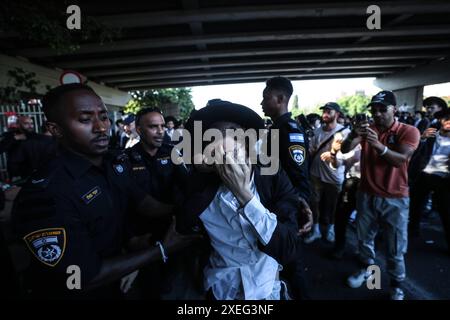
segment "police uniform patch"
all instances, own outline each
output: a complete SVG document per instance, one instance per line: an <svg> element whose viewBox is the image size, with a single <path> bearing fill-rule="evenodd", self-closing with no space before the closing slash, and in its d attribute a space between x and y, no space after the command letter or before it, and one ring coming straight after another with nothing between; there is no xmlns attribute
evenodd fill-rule
<svg viewBox="0 0 450 320"><path fill-rule="evenodd" d="M164 159L160 161L162 165L166 165L168 162L168 160L166 159Z"/></svg>
<svg viewBox="0 0 450 320"><path fill-rule="evenodd" d="M289 147L289 152L293 160L299 165L303 164L303 163L305 159L305 148L299 145L294 145Z"/></svg>
<svg viewBox="0 0 450 320"><path fill-rule="evenodd" d="M23 239L26 243L29 249L38 260L46 265L53 267L56 266L63 256L65 250L66 242L66 233L64 228L49 228L35 231L25 236Z"/></svg>
<svg viewBox="0 0 450 320"><path fill-rule="evenodd" d="M82 200L87 204L88 204L93 200L99 195L101 194L101 191L99 187L97 186L96 186L84 195L82 196Z"/></svg>
<svg viewBox="0 0 450 320"><path fill-rule="evenodd" d="M292 142L304 143L304 135L300 133L292 133L290 134L289 135L289 141Z"/></svg>
<svg viewBox="0 0 450 320"><path fill-rule="evenodd" d="M118 164L116 165L114 165L114 170L119 174L123 173L124 171L124 169L122 165Z"/></svg>

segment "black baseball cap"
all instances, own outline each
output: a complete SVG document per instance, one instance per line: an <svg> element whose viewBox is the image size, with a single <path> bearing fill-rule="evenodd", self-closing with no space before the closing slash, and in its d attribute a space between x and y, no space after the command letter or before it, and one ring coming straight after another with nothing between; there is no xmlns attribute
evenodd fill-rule
<svg viewBox="0 0 450 320"><path fill-rule="evenodd" d="M321 110L326 109L334 110L338 112L342 113L340 106L338 104L334 102L329 102L324 105L325 106L320 107Z"/></svg>
<svg viewBox="0 0 450 320"><path fill-rule="evenodd" d="M423 100L423 106L428 107L426 106L431 106L435 104L441 108L443 110L448 108L447 104L442 98L434 96L432 96Z"/></svg>
<svg viewBox="0 0 450 320"><path fill-rule="evenodd" d="M125 125L129 125L130 124L134 121L135 121L135 115L133 114L128 115L123 121L124 126Z"/></svg>
<svg viewBox="0 0 450 320"><path fill-rule="evenodd" d="M371 105L381 104L387 107L391 105L395 106L397 105L395 96L393 92L391 91L381 91L372 97L371 101L368 105L368 107L373 106Z"/></svg>

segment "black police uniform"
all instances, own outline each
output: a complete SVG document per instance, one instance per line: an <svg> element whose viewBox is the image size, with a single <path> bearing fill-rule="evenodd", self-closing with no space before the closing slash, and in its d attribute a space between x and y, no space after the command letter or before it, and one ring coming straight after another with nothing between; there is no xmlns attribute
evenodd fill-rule
<svg viewBox="0 0 450 320"><path fill-rule="evenodd" d="M159 201L177 206L183 202L184 188L187 178L188 172L186 167L183 164L177 165L172 162L171 157L173 146L168 144L163 143L154 156L150 156L144 149L141 142L125 150L129 163L128 167L138 186ZM136 281L139 293L144 297L150 299L161 299L161 294L167 293L171 290L173 278L183 272L188 263L185 258L178 256L170 259L169 265L151 265L141 268ZM150 241L154 242L162 239L171 223L171 217L149 219L138 214L130 214L130 220L131 228L133 235L141 235L150 233L151 237ZM183 276L185 282L187 277Z"/></svg>
<svg viewBox="0 0 450 320"><path fill-rule="evenodd" d="M128 236L125 219L127 211L136 207L147 195L137 187L124 165L115 161L112 156L105 156L101 167L96 167L89 161L67 150L62 150L59 156L52 161L43 169L32 175L20 192L15 202L12 217L16 232L32 254L31 263L25 273L26 286L36 297L81 297L85 298L104 297L119 297L119 282L87 292L82 288L97 275L101 267L102 260L119 255ZM67 268L72 265L79 266L81 273L81 290L68 290L66 283L68 277Z"/></svg>
<svg viewBox="0 0 450 320"><path fill-rule="evenodd" d="M187 168L183 164L177 165L172 162L171 155L173 149L173 145L164 144L159 148L154 156L150 156L142 147L142 143L139 143L131 148L125 150L129 163L128 167L138 186L147 193L159 201L169 204L179 204L183 202L184 188L186 184L188 173ZM171 221L168 219L159 223L154 218L151 222L138 216L134 219L134 230L135 234L140 234L152 232L156 239L160 239L165 232L164 224L168 227Z"/></svg>
<svg viewBox="0 0 450 320"><path fill-rule="evenodd" d="M291 117L291 113L287 113L275 119L271 128L272 129L279 129L279 154L280 164L286 172L291 182L303 198L308 201L310 196L310 188L308 162L308 139L302 127L295 121Z"/></svg>
<svg viewBox="0 0 450 320"><path fill-rule="evenodd" d="M308 163L309 151L309 143L308 138L303 129L298 123L291 118L291 113L286 113L274 120L271 129L279 129L279 154L280 164L287 174L292 184L296 189L300 196L309 202L310 192L309 167ZM296 254L296 258L288 264L284 266L281 276L287 279L291 286L291 294L294 299L298 299L305 300L309 299L306 287L306 276L304 272L302 245L298 239ZM303 221L299 221L300 226Z"/></svg>
<svg viewBox="0 0 450 320"><path fill-rule="evenodd" d="M159 201L167 203L174 203L178 194L174 191L178 188L182 188L186 181L188 173L187 168L183 164L177 165L172 162L171 157L173 146L168 144L164 144L159 148L154 156L150 156L142 147L142 143L139 143L125 151L130 161L132 174L135 178L138 185L149 194Z"/></svg>
<svg viewBox="0 0 450 320"><path fill-rule="evenodd" d="M32 172L40 167L53 157L54 157L56 150L56 143L53 137L35 133L26 133L26 140L15 140L13 131L4 134L0 142L0 153L7 152L8 168L8 172L11 178L14 177L20 177L24 179L28 178L32 173Z"/></svg>

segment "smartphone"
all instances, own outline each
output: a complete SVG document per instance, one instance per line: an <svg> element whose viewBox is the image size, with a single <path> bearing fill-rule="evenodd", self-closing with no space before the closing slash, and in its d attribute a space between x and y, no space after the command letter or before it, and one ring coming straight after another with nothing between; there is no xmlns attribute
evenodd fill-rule
<svg viewBox="0 0 450 320"><path fill-rule="evenodd" d="M363 113L360 113L355 115L355 122L360 124L361 123L368 122L368 120L367 115Z"/></svg>

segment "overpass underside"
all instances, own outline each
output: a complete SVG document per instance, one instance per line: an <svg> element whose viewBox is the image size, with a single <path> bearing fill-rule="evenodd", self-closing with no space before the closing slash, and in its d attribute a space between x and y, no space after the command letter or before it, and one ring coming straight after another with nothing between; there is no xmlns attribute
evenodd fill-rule
<svg viewBox="0 0 450 320"><path fill-rule="evenodd" d="M371 16L366 11L371 2L358 1L324 2L319 1L237 0L222 1L216 0L167 0L163 1L132 1L104 4L91 1L79 1L83 19L88 16L110 28L120 28L120 36L110 43L84 41L76 52L60 54L47 46L31 41L26 41L17 33L5 31L0 34L1 51L9 55L24 57L37 64L56 68L77 70L91 80L123 90L194 86L231 83L261 82L272 76L283 75L295 80L361 77L377 77L387 89L403 89L408 87L397 81L397 76L409 71L413 79L427 76L415 71L425 66L446 63L450 52L450 1L377 1L381 14L381 30L368 30L367 19ZM416 87L427 83L426 78L408 86ZM450 81L450 76L442 75L443 81ZM390 84L383 83L383 79L390 79Z"/></svg>

